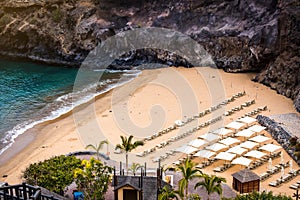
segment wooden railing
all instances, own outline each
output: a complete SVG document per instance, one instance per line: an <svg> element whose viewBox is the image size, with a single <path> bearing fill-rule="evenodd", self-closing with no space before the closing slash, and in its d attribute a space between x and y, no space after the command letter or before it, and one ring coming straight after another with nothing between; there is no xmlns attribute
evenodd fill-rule
<svg viewBox="0 0 300 200"><path fill-rule="evenodd" d="M29 185L25 183L17 185L9 185L1 187L0 188L0 200L61 200L56 198L55 198L52 196L44 195L41 193L41 189L38 187Z"/></svg>

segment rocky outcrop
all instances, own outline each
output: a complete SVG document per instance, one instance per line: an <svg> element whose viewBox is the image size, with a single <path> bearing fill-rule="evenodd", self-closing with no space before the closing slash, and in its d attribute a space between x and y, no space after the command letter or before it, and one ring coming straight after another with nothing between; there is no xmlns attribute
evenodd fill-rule
<svg viewBox="0 0 300 200"><path fill-rule="evenodd" d="M266 116L258 115L256 118L260 124L266 127L267 127L268 131L271 135L286 151L298 164L299 165L300 165L300 161L295 155L295 150L294 148L290 146L290 140L293 136L294 137L291 133L281 126L280 124Z"/></svg>
<svg viewBox="0 0 300 200"><path fill-rule="evenodd" d="M190 0L160 0L148 1L130 0L124 1L76 0L0 0L0 54L54 63L77 66L82 62L90 51L104 40L117 33L137 27L164 27L185 33L201 44L212 56L217 66L229 72L236 72L255 71L260 73L253 79L274 88L281 94L294 99L299 111L299 79L300 75L299 58L299 2L295 0L225 0L206 1ZM170 52L149 49L133 51L126 56L115 61L111 67L128 68L133 65L138 65L144 62L156 62L171 65L179 65L190 66L189 62Z"/></svg>

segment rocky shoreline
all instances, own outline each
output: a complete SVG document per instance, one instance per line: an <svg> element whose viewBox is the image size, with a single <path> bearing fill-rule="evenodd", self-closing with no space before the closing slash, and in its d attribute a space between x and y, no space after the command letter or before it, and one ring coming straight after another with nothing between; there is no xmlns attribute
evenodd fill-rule
<svg viewBox="0 0 300 200"><path fill-rule="evenodd" d="M212 1L182 0L178 1L172 0L164 1L160 0L148 1L131 0L127 1L69 0L46 0L42 1L28 0L0 0L0 55L29 59L41 62L60 65L78 67L92 49L108 38L121 32L142 27L160 27L174 30L188 35L200 44L211 54L216 65L228 72L242 72L255 71L259 74L253 79L274 89L280 94L284 95L294 100L296 109L300 112L300 85L299 81L300 67L300 33L299 29L300 19L299 11L300 7L298 0L287 0L283 1L273 0L262 1L258 0L232 0L224 1L220 0ZM116 69L126 69L139 64L152 62L170 65L191 67L187 61L177 55L161 50L143 49L130 52L114 62L110 67Z"/></svg>
<svg viewBox="0 0 300 200"><path fill-rule="evenodd" d="M267 127L268 131L271 135L284 149L295 161L300 167L300 159L295 156L295 147L291 147L290 143L290 139L297 136L287 130L280 124L270 118L266 116L260 115L259 114L256 118L260 124L266 127ZM287 121L289 117L288 114L289 116L289 114L288 113L285 117ZM296 123L295 126L297 126Z"/></svg>

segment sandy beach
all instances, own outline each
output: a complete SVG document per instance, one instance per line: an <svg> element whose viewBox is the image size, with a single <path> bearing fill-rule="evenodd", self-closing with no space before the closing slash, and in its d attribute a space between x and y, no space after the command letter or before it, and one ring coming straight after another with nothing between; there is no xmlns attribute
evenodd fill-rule
<svg viewBox="0 0 300 200"><path fill-rule="evenodd" d="M96 144L102 140L107 139L110 144L108 148L102 149L103 153L109 153L110 159L125 162L125 155L114 153L114 146L120 142L120 135L133 135L138 139L142 139L168 127L172 126L176 120L183 120L204 110L239 92L245 91L246 95L227 105L223 108L213 113L193 121L187 126L177 129L145 143L145 145L134 150L129 156L129 162L146 163L150 167L157 167L158 163L153 163L153 159L166 152L179 147L207 132L224 126L230 122L259 107L268 106L267 110L260 113L267 116L288 113L297 113L293 107L292 100L278 94L273 90L263 85L250 81L255 74L251 73L236 74L226 73L221 70L206 68L162 68L164 69L145 70L134 80L99 97L92 101L57 119L37 126L18 138L13 147L0 156L0 182L6 182L13 184L22 182L21 173L29 164L49 158L53 156L81 150L88 144ZM136 154L153 147L159 143L166 140L219 115L249 100L255 100L255 104L236 112L212 125L202 129L191 135L175 142L144 157L137 157ZM261 182L261 189L271 190L275 193L283 193L291 195L293 191L288 186L298 181L299 177L274 189L267 184L279 178L280 172L265 181ZM233 183L231 174L246 167L237 165L218 175L226 178L229 186ZM162 162L163 165L169 165L183 156L178 153ZM213 175L215 173L211 170L225 161L218 161L202 171ZM264 164L253 171L259 175L266 170L268 164ZM273 165L280 163L280 158L273 159ZM291 159L284 151L285 162ZM300 169L294 161L294 169ZM271 137L266 131L266 136Z"/></svg>

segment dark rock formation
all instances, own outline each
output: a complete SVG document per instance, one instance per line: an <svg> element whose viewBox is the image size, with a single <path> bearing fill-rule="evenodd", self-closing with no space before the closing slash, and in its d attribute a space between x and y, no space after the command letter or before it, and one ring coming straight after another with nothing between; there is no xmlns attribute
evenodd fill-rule
<svg viewBox="0 0 300 200"><path fill-rule="evenodd" d="M79 1L71 0L46 0L42 1L30 0L0 0L0 54L62 64L79 66L90 51L104 40L117 33L139 27L160 27L172 29L189 35L203 46L212 56L217 66L229 72L258 71L258 75L254 79L277 90L277 92L295 100L295 105L299 111L299 105L300 87L299 83L300 71L299 45L300 35L300 6L298 0L225 0L206 1L192 0L167 0L141 1L137 0L115 1L84 0ZM118 59L112 64L112 68L128 68L133 65L138 65L144 62L156 62L171 65L179 65L190 66L189 62L169 52L158 50L137 50L129 53L127 57Z"/></svg>
<svg viewBox="0 0 300 200"><path fill-rule="evenodd" d="M300 161L295 155L295 149L290 147L290 139L293 137L295 137L278 123L275 121L266 116L258 115L256 118L260 124L266 127L267 127L268 131L272 136L286 151L298 164L299 165L300 165Z"/></svg>

